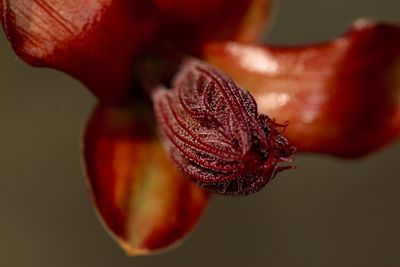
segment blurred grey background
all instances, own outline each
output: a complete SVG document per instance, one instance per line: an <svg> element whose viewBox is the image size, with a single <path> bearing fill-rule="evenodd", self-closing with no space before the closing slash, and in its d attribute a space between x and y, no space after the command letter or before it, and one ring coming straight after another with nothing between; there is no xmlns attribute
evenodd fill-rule
<svg viewBox="0 0 400 267"><path fill-rule="evenodd" d="M235 199L215 197L198 228L184 245L166 254L147 257L128 258L106 233L98 221L90 204L80 164L79 140L86 118L96 102L80 83L56 71L28 67L15 56L2 35L0 44L0 267L56 266L60 267L83 266L91 267L120 266L232 266L317 267L400 266L400 172L399 165L400 143L362 160L346 161L315 155L297 156L298 171L285 173L261 192L253 196ZM358 17L370 17L400 22L400 0L338 0L332 1L310 0L295 1L280 0L276 11L273 25L269 30L268 41L275 44L302 44L329 39L341 33Z"/></svg>

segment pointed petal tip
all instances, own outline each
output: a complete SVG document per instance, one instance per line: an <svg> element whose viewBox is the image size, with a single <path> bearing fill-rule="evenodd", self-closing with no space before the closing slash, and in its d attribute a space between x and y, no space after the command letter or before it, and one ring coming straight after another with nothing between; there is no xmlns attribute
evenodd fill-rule
<svg viewBox="0 0 400 267"><path fill-rule="evenodd" d="M170 252L172 250L176 249L182 245L186 240L186 239L191 237L188 235L179 240L177 240L174 242L163 247L155 248L148 248L135 246L131 244L120 239L116 239L116 240L119 245L123 250L127 256L131 257L144 256L158 255Z"/></svg>
<svg viewBox="0 0 400 267"><path fill-rule="evenodd" d="M367 30L372 28L381 27L398 27L398 23L389 21L381 21L377 19L371 18L359 18L353 22L350 26L350 30Z"/></svg>
<svg viewBox="0 0 400 267"><path fill-rule="evenodd" d="M380 23L379 22L373 19L365 18L360 18L353 22L351 29L364 30L362 29L370 28L375 26Z"/></svg>

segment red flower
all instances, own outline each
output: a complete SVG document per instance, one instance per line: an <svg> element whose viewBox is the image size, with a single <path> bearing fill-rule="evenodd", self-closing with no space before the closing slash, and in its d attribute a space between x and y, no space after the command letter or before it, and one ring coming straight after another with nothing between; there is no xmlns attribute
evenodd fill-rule
<svg viewBox="0 0 400 267"><path fill-rule="evenodd" d="M269 5L268 0L209 0L182 1L174 0L135 1L121 0L10 0L0 2L1 19L6 34L17 54L32 65L59 69L82 81L99 99L100 103L89 121L84 140L85 144L84 155L93 200L104 222L125 250L132 255L147 253L163 249L181 240L194 226L199 219L207 203L208 193L185 178L185 174L202 186L215 192L232 194L256 192L278 172L277 162L291 157L293 151L286 138L301 151L326 153L346 157L363 156L397 139L400 132L400 84L399 73L400 51L400 27L363 20L356 22L349 32L336 40L322 44L290 48L254 45L261 33ZM155 102L157 117L167 145L181 171L176 168L162 148L158 138L145 88L161 81L167 84L176 73L172 91L158 90L151 93ZM195 56L214 64L233 78L238 86L222 73L206 65L206 77L194 73L195 66L175 69L185 55ZM290 122L289 127L278 123Z"/></svg>

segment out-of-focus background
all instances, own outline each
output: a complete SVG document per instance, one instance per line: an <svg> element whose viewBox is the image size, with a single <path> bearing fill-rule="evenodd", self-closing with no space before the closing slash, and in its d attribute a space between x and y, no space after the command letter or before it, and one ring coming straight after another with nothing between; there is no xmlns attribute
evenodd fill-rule
<svg viewBox="0 0 400 267"><path fill-rule="evenodd" d="M198 228L184 245L168 253L157 256L128 258L103 229L90 204L80 164L80 136L87 117L96 100L76 81L57 71L27 67L14 54L1 34L0 47L0 267L56 266L60 267L83 266L87 267L124 266L258 266L334 267L400 266L400 170L399 166L400 142L363 160L345 161L318 155L298 155L296 163L299 170L285 173L255 196L234 199L215 197ZM282 0L278 3L273 25L269 28L268 42L276 44L301 44L325 40L341 34L357 17L365 16L400 22L400 0L338 0L332 1L310 0L295 1Z"/></svg>

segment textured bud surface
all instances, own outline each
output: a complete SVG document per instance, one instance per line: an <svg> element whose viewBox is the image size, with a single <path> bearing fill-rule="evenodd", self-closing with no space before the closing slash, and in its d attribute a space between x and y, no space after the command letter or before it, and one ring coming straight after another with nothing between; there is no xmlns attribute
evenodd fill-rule
<svg viewBox="0 0 400 267"><path fill-rule="evenodd" d="M201 62L192 60L186 62L173 81L172 90L161 88L157 89L153 95L156 116L167 147L174 160L182 171L190 177L193 181L212 192L227 195L245 195L257 192L265 185L280 171L291 167L280 167L277 163L290 161L295 150L279 132L276 128L285 126L276 123L265 115L259 115L257 111L257 104L249 92L240 88L228 77L213 67Z"/></svg>

